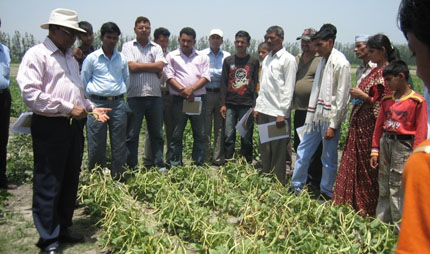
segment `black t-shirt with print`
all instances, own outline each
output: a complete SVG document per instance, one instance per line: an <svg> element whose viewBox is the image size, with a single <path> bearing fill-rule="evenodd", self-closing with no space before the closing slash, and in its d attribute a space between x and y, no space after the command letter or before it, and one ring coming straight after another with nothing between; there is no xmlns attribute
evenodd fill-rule
<svg viewBox="0 0 430 254"><path fill-rule="evenodd" d="M256 86L258 79L259 61L255 58L249 55L243 58L239 58L235 54L226 58L223 63L221 90L221 105L237 105L254 106L256 97Z"/></svg>

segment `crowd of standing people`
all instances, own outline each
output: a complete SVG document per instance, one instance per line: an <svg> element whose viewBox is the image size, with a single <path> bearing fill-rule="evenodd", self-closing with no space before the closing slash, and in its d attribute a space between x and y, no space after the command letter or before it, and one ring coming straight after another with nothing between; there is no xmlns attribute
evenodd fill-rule
<svg viewBox="0 0 430 254"><path fill-rule="evenodd" d="M199 51L195 49L196 33L192 27L184 27L179 34L179 48L171 52L167 50L170 33L166 28L156 28L152 42L150 19L138 16L134 25L135 39L124 44L120 52L116 48L122 31L114 22L106 22L100 29L101 49L92 48L93 29L90 23L78 20L77 12L65 9L54 9L47 23L40 26L50 31L45 41L26 51L16 77L25 103L33 113L31 127L34 154L33 207L34 222L40 236L37 246L45 253L58 253L59 242L82 242L84 237L70 231L78 187L84 144L84 126L88 145L88 168L107 168L106 147L109 133L112 156L110 172L117 181L127 181L126 169L138 170L139 138L144 118L146 127L144 167L164 172L175 166L183 165L183 137L186 125L190 119L193 139L192 160L201 170L205 163L220 166L233 158L237 129L242 129L240 154L247 163L253 163L253 129L256 122L261 137L259 147L261 173L273 173L282 185L287 186L288 172L292 173L290 191L298 195L305 189L316 189L321 199L351 206L363 216L372 216L398 227L402 217L398 253L427 253L430 249L430 205L420 198L428 193L430 143L426 141L428 128L427 107L425 98L412 90L408 66L399 59L388 37L382 34L356 36L355 53L364 62L357 70L357 87L351 87L351 67L345 56L334 47L338 29L332 24L323 24L319 30L308 28L296 39L301 41L302 53L295 57L283 48L284 30L277 25L267 28L264 42L258 46L258 59L248 53L251 37L247 31L240 30L235 35L235 55L222 50L223 32L219 29L212 29L209 34L209 48ZM425 30L429 22L430 5L423 0L403 0L399 12L400 27L409 41L409 47L417 56L417 74L428 84L430 36ZM8 88L10 59L7 48L1 45L0 50L0 116L9 122L10 96ZM15 188L7 182L5 162L7 139L2 120L0 188ZM338 169L338 146L342 121L346 118L352 103L348 135ZM294 109L294 148L297 158L292 168L291 115ZM72 51L77 36L82 43ZM164 136L168 142L166 156ZM417 233L417 239L410 239Z"/></svg>

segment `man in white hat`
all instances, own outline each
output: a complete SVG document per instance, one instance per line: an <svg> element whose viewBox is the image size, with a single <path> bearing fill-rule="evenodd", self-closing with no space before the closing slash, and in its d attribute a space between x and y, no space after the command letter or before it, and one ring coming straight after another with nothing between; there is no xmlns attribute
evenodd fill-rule
<svg viewBox="0 0 430 254"><path fill-rule="evenodd" d="M224 164L225 160L224 149L224 121L220 113L220 91L222 68L223 62L226 57L230 56L230 53L225 51L220 48L223 42L223 32L219 29L211 29L209 36L209 48L202 50L202 53L209 56L210 62L210 70L211 82L206 83L207 101L207 106L205 114L205 136L206 142L205 161L218 166ZM213 154L211 154L212 126L214 126L214 131Z"/></svg>
<svg viewBox="0 0 430 254"><path fill-rule="evenodd" d="M77 243L83 241L83 236L71 233L68 228L72 225L72 219L76 199L84 142L83 131L84 121L89 111L97 115L98 121L104 122L110 118L105 113L111 110L107 108L95 108L84 96L83 88L79 74L79 67L72 55L71 47L74 43L78 32L86 32L78 27L78 18L75 11L64 9L55 9L51 13L48 23L40 25L45 29L49 29L49 33L44 42L29 49L23 57L17 76L17 80L25 103L33 113L31 128L31 133L33 141L34 165L33 192L33 218L40 237L37 246L45 253L58 253L59 242Z"/></svg>

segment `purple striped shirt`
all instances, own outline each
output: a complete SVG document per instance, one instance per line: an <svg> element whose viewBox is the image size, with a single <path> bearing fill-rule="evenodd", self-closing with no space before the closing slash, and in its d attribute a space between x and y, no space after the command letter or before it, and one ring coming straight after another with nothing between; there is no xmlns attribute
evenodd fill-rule
<svg viewBox="0 0 430 254"><path fill-rule="evenodd" d="M209 64L209 60L208 56L194 49L193 50L189 57L182 53L183 52L179 49L171 52L166 56L166 58L168 65L166 69L166 75L167 79L173 78L177 81L184 87L188 87L194 85L197 81L203 77L210 81ZM203 87L197 90L193 93L196 97L207 93L204 85ZM169 93L173 95L181 95L178 91L169 85Z"/></svg>
<svg viewBox="0 0 430 254"><path fill-rule="evenodd" d="M90 112L93 107L91 102L84 97L84 92L79 73L79 65L72 55L72 50L68 49L65 54L47 37L44 42L29 49L25 54L20 65L16 78L19 85L24 102L32 112L42 115L51 117L58 116L69 116L74 106L77 105L85 108Z"/></svg>

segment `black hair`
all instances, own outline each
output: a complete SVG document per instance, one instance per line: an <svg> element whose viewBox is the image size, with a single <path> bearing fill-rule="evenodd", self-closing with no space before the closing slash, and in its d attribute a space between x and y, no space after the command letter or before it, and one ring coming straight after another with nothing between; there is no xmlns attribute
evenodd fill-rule
<svg viewBox="0 0 430 254"><path fill-rule="evenodd" d="M312 40L320 39L326 41L327 41L330 39L332 39L334 44L334 42L337 34L337 29L334 25L330 24L324 24L317 33L313 36L312 35Z"/></svg>
<svg viewBox="0 0 430 254"><path fill-rule="evenodd" d="M386 52L386 57L389 63L390 62L394 60L400 60L398 53L394 47L392 45L389 39L386 35L382 34L377 34L370 37L367 42L367 47L375 49L382 50L382 48L385 48Z"/></svg>
<svg viewBox="0 0 430 254"><path fill-rule="evenodd" d="M136 18L135 23L135 28L137 25L138 24L142 22L145 23L149 23L150 25L150 22L148 18L141 16L140 16Z"/></svg>
<svg viewBox="0 0 430 254"><path fill-rule="evenodd" d="M86 31L86 34L92 34L93 32L93 28L91 24L89 22L85 21L81 21L78 23L79 27L80 28Z"/></svg>
<svg viewBox="0 0 430 254"><path fill-rule="evenodd" d="M278 26L273 26L269 27L266 31L266 33L274 33L279 37L284 38L284 29L283 31L282 27Z"/></svg>
<svg viewBox="0 0 430 254"><path fill-rule="evenodd" d="M171 36L170 35L170 34L169 30L163 27L158 27L160 28L155 29L154 34L154 39L157 40L160 36L161 35L167 37Z"/></svg>
<svg viewBox="0 0 430 254"><path fill-rule="evenodd" d="M235 38L237 37L241 37L246 38L248 43L250 42L251 38L251 37L248 32L244 31L245 30L241 30L239 31L235 34Z"/></svg>
<svg viewBox="0 0 430 254"><path fill-rule="evenodd" d="M270 47L267 42L263 42L259 44L257 50L262 47L263 48L268 51L272 50L270 48Z"/></svg>
<svg viewBox="0 0 430 254"><path fill-rule="evenodd" d="M400 60L395 60L391 62L384 68L383 72L383 76L385 77L389 75L397 76L401 73L403 73L405 75L405 79L408 80L409 78L409 71L408 66L404 61Z"/></svg>
<svg viewBox="0 0 430 254"><path fill-rule="evenodd" d="M416 38L425 44L430 48L430 33L429 29L430 23L430 1L426 0L402 0L399 8L398 17L398 23L400 28L404 34L407 39L407 33L410 32L414 34Z"/></svg>
<svg viewBox="0 0 430 254"><path fill-rule="evenodd" d="M106 33L117 33L118 35L118 37L121 33L120 29L119 28L115 23L111 22L108 22L103 24L100 30L102 38Z"/></svg>
<svg viewBox="0 0 430 254"><path fill-rule="evenodd" d="M196 33L194 29L190 27L186 27L181 29L179 37L181 37L182 34L185 34L189 36L192 36L195 41L196 37Z"/></svg>

